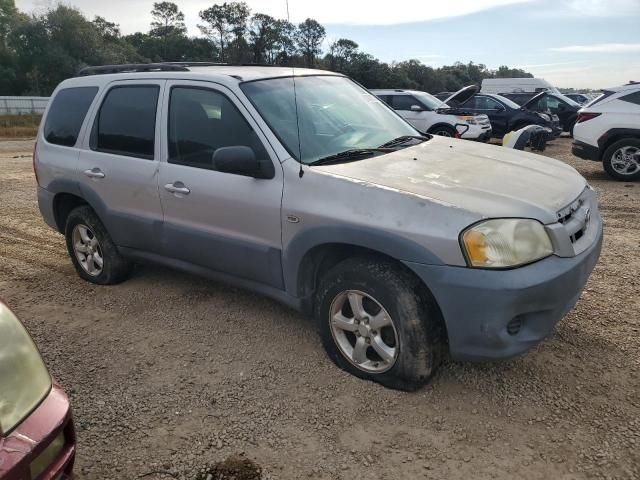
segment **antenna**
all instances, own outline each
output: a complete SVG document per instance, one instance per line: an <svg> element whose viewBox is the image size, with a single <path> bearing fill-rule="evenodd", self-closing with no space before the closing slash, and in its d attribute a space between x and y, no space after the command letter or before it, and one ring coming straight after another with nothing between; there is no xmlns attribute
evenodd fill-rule
<svg viewBox="0 0 640 480"><path fill-rule="evenodd" d="M294 97L294 101L296 120L297 136L298 142L299 164L299 178L303 177L304 173L302 161L301 146L300 136L299 117L298 110L297 97L295 75L295 69L292 64L292 76ZM286 0L287 21L290 22L289 8L289 4L288 0Z"/></svg>

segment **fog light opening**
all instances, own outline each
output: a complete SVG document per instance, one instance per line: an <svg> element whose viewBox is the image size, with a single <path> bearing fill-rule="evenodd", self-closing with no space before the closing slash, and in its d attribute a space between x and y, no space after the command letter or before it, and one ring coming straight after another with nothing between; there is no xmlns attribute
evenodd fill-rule
<svg viewBox="0 0 640 480"><path fill-rule="evenodd" d="M522 327L523 321L522 316L518 316L514 318L507 324L506 328L507 332L509 335L514 336L518 334Z"/></svg>

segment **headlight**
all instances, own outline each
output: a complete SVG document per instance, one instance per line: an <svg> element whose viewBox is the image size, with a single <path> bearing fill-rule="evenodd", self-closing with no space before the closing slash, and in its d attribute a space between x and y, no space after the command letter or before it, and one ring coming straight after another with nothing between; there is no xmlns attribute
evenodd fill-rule
<svg viewBox="0 0 640 480"><path fill-rule="evenodd" d="M540 222L530 219L492 219L474 225L463 232L462 237L463 248L470 266L484 268L500 268L513 267L529 263L551 255L553 251L550 239L543 226Z"/></svg>
<svg viewBox="0 0 640 480"><path fill-rule="evenodd" d="M543 113L537 112L538 116L539 116L545 120L547 121L551 121L552 119L550 115Z"/></svg>
<svg viewBox="0 0 640 480"><path fill-rule="evenodd" d="M19 424L42 400L48 393L51 387L51 378L33 341L23 326L7 307L0 303L0 433L7 433Z"/></svg>
<svg viewBox="0 0 640 480"><path fill-rule="evenodd" d="M477 124L476 120L474 116L464 115L457 115L456 118L469 124L473 125Z"/></svg>

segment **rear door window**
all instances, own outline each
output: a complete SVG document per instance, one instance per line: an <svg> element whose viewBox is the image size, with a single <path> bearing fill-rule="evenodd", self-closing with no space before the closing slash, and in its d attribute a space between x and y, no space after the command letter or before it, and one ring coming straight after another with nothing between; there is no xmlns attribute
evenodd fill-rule
<svg viewBox="0 0 640 480"><path fill-rule="evenodd" d="M98 91L98 87L75 87L60 90L56 95L53 100L47 116L44 128L44 136L47 142L58 145L71 147L76 144L81 127L90 106Z"/></svg>
<svg viewBox="0 0 640 480"><path fill-rule="evenodd" d="M159 86L155 85L132 85L114 87L107 94L96 118L91 137L91 148L98 151L148 159L154 159L155 128Z"/></svg>

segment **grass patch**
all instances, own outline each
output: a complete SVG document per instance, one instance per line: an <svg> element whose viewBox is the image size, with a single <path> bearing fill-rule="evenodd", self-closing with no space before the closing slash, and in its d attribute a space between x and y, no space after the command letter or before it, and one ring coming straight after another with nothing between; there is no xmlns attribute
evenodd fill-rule
<svg viewBox="0 0 640 480"><path fill-rule="evenodd" d="M36 114L29 114L25 115L0 115L0 137L11 138L32 137L36 136L42 115Z"/></svg>

